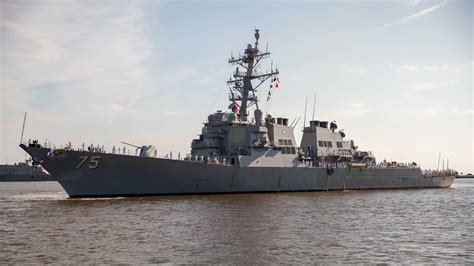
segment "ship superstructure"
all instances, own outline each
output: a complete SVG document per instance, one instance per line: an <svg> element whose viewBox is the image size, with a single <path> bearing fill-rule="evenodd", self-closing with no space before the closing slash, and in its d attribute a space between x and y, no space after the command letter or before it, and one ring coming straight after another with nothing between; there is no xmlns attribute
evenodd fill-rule
<svg viewBox="0 0 474 266"><path fill-rule="evenodd" d="M263 113L258 104L259 100L256 95L257 90L265 81L278 79L278 69L261 72L255 71L263 59L267 58L271 55L268 50L262 53L258 50L259 30L255 31L255 45L248 44L243 55L238 58L231 57L228 62L234 65L238 65L231 78L228 82L230 92L229 97L230 103L229 108L230 112L219 111L209 115L199 138L192 141L191 159L198 160L215 160L228 163L242 167L264 166L291 167L305 166L304 162L317 166L324 163L343 167L350 163L360 163L368 165L375 165L375 159L369 152L358 151L353 141L344 141L345 133L337 130L337 126L335 122L318 121L314 120L309 122L309 127L304 127L302 140L300 145L296 142L294 134L294 127L288 125L288 118L273 118L270 114L263 117ZM249 120L249 109L254 106L253 119Z"/></svg>
<svg viewBox="0 0 474 266"><path fill-rule="evenodd" d="M258 46L259 36L259 30L255 30L255 45L248 44L243 55L237 58L231 57L228 62L237 66L231 78L227 82L229 89L230 112L217 111L216 113L209 115L207 120L198 139L193 140L192 144L191 156L195 158L204 158L224 162L241 167L258 166L293 166L297 147L292 127L288 125L288 118L272 118L270 114L263 118L263 113L258 104L257 89L266 81L270 79L275 80L279 73L278 69L262 72L256 71L262 60L270 56L270 51L260 52ZM249 119L250 107L254 107L253 119Z"/></svg>
<svg viewBox="0 0 474 266"><path fill-rule="evenodd" d="M103 149L93 148L73 150L70 144L66 149L54 149L43 147L37 142L27 145L23 144L19 145L31 155L34 161L42 165L63 187L71 197L218 193L305 191L356 189L451 187L455 174L451 172L423 174L417 164L402 165L390 163L377 163L371 152L360 151L353 141L345 140L345 131L339 130L335 122L311 120L308 127L304 124L302 142L297 142L294 133L294 125L288 123L288 118L265 115L259 107L257 91L266 81L278 80L279 70L272 68L265 72L259 71L261 61L271 56L269 51L261 52L259 46L260 31L255 30L255 44L248 44L243 54L236 58L232 57L227 61L237 67L227 83L229 87L229 111L218 111L209 115L197 139L192 140L190 155L183 159L173 160L172 157L158 158L152 152L157 150L151 145L135 146L140 157L118 152L105 153Z"/></svg>

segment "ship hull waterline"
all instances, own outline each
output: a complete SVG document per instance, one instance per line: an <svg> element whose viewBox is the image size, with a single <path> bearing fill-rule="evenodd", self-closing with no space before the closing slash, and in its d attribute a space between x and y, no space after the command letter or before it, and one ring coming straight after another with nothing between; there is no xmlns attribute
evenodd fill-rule
<svg viewBox="0 0 474 266"><path fill-rule="evenodd" d="M242 193L275 192L320 191L377 189L422 188L446 188L451 186L455 176L435 177L424 177L419 168L335 168L333 174L329 175L325 168L303 167L241 167L218 164L208 164L199 162L148 157L143 157L82 151L68 151L60 150L57 154L49 155L50 149L20 146L33 157L34 161L39 162L60 184L70 197L104 197L127 196L197 194Z"/></svg>

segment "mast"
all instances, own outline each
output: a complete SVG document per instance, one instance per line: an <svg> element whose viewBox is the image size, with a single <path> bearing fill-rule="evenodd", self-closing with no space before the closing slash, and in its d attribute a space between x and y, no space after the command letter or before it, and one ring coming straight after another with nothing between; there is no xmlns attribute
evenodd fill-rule
<svg viewBox="0 0 474 266"><path fill-rule="evenodd" d="M26 119L27 113L28 112L25 112L24 117L22 129L21 134L20 144L21 144L23 140L23 136L24 132Z"/></svg>
<svg viewBox="0 0 474 266"><path fill-rule="evenodd" d="M231 93L229 99L233 104L240 100L240 107L239 116L241 121L247 121L248 112L248 108L254 105L258 108L258 100L256 96L257 88L266 81L266 80L279 74L278 69L268 71L265 73L257 72L256 70L261 60L269 57L270 53L268 51L261 53L258 49L258 41L260 36L258 28L255 31L255 43L253 47L252 44L248 44L244 52L244 55L240 55L238 59L233 57L227 61L233 65L238 65L232 77L226 82L230 87ZM246 71L240 71L238 67L243 67ZM253 86L252 81L256 80L256 86Z"/></svg>
<svg viewBox="0 0 474 266"><path fill-rule="evenodd" d="M303 128L303 130L306 124L306 120L307 106L307 100L308 96L307 98L308 95L306 95L305 104L305 110L304 115Z"/></svg>

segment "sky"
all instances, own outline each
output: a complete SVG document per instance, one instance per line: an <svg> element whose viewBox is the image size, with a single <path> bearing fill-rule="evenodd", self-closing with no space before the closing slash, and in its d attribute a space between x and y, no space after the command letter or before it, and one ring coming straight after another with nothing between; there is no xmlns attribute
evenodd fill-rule
<svg viewBox="0 0 474 266"><path fill-rule="evenodd" d="M24 161L24 154L19 147L24 112L28 112L24 139L47 139L58 147L70 141L77 147L84 143L111 147L124 141L138 145L151 144L157 146L162 155L169 152L185 154L190 151L191 140L201 132L202 124L210 113L226 109L229 104L226 83L235 67L226 63L230 55L242 52L248 43L253 43L254 28L260 29L260 45L263 50L267 44L272 56L261 67L266 70L272 63L279 69L281 86L272 92L272 100L265 102L269 84L262 85L258 93L262 110L276 117L304 117L305 96L310 99L308 117L312 116L312 100L316 92L315 119L336 122L362 150L372 151L379 161L384 159L405 162L418 162L424 168L437 169L439 156L460 172L474 172L473 111L473 10L474 2L461 0L341 1L45 1L0 0L0 164ZM301 121L295 129L297 138L301 139Z"/></svg>

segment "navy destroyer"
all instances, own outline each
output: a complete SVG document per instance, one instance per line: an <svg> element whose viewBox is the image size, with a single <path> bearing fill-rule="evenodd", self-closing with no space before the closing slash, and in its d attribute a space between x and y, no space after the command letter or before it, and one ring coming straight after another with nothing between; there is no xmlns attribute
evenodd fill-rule
<svg viewBox="0 0 474 266"><path fill-rule="evenodd" d="M209 115L197 139L192 140L190 154L183 159L157 158L154 145L141 146L138 156L115 152L107 153L100 149L73 149L70 145L62 150L42 146L38 142L20 145L34 160L45 168L62 186L70 197L120 196L183 194L314 191L369 189L419 188L435 188L450 187L456 174L452 171L436 172L424 172L414 163L402 165L394 162L378 162L370 152L359 150L352 140L346 140L345 132L338 130L335 122L311 120L308 126L304 125L302 140L298 145L294 133L295 125L286 118L263 115L256 92L265 81L278 86L279 70L272 68L264 73L259 71L262 60L270 56L269 50L259 51L259 31L255 30L255 43L248 45L242 54L227 61L237 67L228 81L230 106L228 111L218 111ZM249 115L253 109L253 118Z"/></svg>

